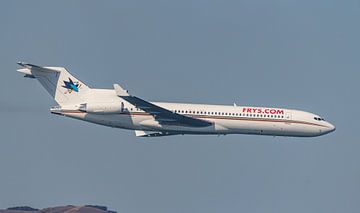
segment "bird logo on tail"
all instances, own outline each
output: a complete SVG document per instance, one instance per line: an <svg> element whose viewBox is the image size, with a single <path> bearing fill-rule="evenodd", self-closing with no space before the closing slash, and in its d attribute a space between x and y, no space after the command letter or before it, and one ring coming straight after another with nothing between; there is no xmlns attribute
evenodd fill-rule
<svg viewBox="0 0 360 213"><path fill-rule="evenodd" d="M61 86L67 89L64 94L69 93L73 92L71 91L79 92L80 87L81 89L81 84L80 84L77 82L72 82L74 81L70 78L69 77L69 81L65 81L65 80L63 81L65 85Z"/></svg>

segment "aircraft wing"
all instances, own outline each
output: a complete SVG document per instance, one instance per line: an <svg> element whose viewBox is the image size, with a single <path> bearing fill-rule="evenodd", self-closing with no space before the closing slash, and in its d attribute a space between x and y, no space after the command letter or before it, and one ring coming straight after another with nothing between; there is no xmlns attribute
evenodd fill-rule
<svg viewBox="0 0 360 213"><path fill-rule="evenodd" d="M138 137L161 137L166 136L179 135L175 133L163 132L148 132L140 130L135 130L135 135Z"/></svg>
<svg viewBox="0 0 360 213"><path fill-rule="evenodd" d="M144 100L135 96L129 95L127 91L117 84L114 84L114 88L116 92L117 96L118 96L140 109L154 116L155 120L162 124L171 125L177 125L195 127L206 127L212 125L212 123L207 121L183 115L176 113Z"/></svg>

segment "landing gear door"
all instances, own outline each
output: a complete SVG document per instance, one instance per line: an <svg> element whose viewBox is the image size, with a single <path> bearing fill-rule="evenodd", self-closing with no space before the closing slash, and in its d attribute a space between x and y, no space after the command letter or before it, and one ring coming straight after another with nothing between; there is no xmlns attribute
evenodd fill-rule
<svg viewBox="0 0 360 213"><path fill-rule="evenodd" d="M125 108L124 105L123 101L122 103L121 101L120 112L121 113L123 113Z"/></svg>

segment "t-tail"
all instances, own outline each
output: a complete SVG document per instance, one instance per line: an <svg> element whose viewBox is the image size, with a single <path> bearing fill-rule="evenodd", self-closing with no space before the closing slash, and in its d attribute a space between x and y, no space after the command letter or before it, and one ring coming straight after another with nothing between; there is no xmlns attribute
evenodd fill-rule
<svg viewBox="0 0 360 213"><path fill-rule="evenodd" d="M69 73L64 67L43 67L27 63L19 62L18 63L22 68L16 71L23 73L24 77L37 79L41 84L55 100L59 105L64 105L82 103L84 95L91 89L82 82Z"/></svg>

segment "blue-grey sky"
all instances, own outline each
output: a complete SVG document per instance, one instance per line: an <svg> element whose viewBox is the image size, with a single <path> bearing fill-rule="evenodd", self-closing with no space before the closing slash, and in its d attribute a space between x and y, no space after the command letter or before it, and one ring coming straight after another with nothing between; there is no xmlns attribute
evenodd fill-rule
<svg viewBox="0 0 360 213"><path fill-rule="evenodd" d="M295 0L177 1L13 1L1 1L0 12L0 72L0 208L18 205L29 205L40 208L49 206L69 204L102 204L120 212L132 213L149 212L159 213L178 212L214 213L231 212L354 213L360 210L360 146L358 132L359 113L360 27L360 4L358 0L334 1ZM18 60L49 66L64 66L91 87L111 88L113 83L121 84L135 94L148 100L229 104L285 107L301 109L319 114L337 126L336 132L317 138L289 138L239 135L223 136L185 136L139 139L130 131L105 127L50 114L49 109L55 103L37 81L24 78L16 72Z"/></svg>

